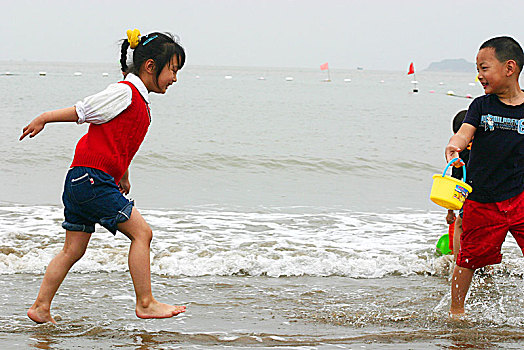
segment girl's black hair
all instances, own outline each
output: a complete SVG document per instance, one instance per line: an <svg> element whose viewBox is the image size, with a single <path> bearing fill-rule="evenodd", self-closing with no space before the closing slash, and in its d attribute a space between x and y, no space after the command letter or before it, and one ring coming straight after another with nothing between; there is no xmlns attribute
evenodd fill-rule
<svg viewBox="0 0 524 350"><path fill-rule="evenodd" d="M144 36L142 36L138 45L133 51L133 65L128 68L127 61L127 52L129 47L129 43L127 39L122 40L120 64L122 72L127 73L132 73L138 75L142 64L149 59L154 59L156 70L156 80L159 76L164 67L171 62L172 57L176 55L178 60L178 69L182 68L185 62L185 52L182 46L177 41L173 35L169 33L164 33L154 32Z"/></svg>
<svg viewBox="0 0 524 350"><path fill-rule="evenodd" d="M482 44L479 50L486 48L493 48L495 51L495 55L497 59L501 62L505 62L508 60L514 60L517 64L521 72L524 64L524 55L523 50L519 43L514 39L505 35L500 37L496 37L488 40Z"/></svg>
<svg viewBox="0 0 524 350"><path fill-rule="evenodd" d="M127 39L123 39L125 40L122 40L121 49L121 56L120 60L121 68L122 73L126 74L129 73L130 69L127 64L127 52L130 45L128 40Z"/></svg>

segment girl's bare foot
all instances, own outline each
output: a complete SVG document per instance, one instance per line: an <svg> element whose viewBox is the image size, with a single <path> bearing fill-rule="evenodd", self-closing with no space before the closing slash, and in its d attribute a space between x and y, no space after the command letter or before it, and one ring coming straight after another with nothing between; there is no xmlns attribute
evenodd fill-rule
<svg viewBox="0 0 524 350"><path fill-rule="evenodd" d="M42 307L38 307L34 305L28 310L27 314L30 319L37 323L43 323L50 322L56 325L56 321L51 317L50 310Z"/></svg>
<svg viewBox="0 0 524 350"><path fill-rule="evenodd" d="M159 301L154 300L146 307L137 304L136 311L136 316L140 318L146 319L151 318L167 318L175 316L186 311L186 306L176 306L158 302Z"/></svg>

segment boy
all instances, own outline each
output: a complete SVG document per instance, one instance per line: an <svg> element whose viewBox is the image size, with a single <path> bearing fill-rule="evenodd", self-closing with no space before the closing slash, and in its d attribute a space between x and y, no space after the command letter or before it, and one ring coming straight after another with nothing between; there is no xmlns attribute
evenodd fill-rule
<svg viewBox="0 0 524 350"><path fill-rule="evenodd" d="M514 236L520 248L524 251L524 93L520 88L518 80L524 63L524 54L520 45L511 37L497 37L487 41L480 47L476 60L479 79L487 95L476 98L470 105L465 120L458 132L452 136L445 150L447 162L456 157L467 146L474 136L468 167L467 181L474 189L464 204L463 231L460 250L452 279L450 316L459 317L464 314L464 303L475 269L502 262L501 247L508 231ZM463 162L459 160L453 164L461 167Z"/></svg>

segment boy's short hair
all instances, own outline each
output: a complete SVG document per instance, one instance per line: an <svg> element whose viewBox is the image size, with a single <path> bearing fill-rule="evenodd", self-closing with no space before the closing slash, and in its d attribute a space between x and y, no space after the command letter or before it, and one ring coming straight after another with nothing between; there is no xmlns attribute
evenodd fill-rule
<svg viewBox="0 0 524 350"><path fill-rule="evenodd" d="M465 118L467 111L468 110L461 110L461 111L457 113L453 119L452 126L453 132L456 133L457 133L461 126Z"/></svg>
<svg viewBox="0 0 524 350"><path fill-rule="evenodd" d="M488 40L482 44L479 50L486 48L493 48L495 51L495 55L497 59L501 62L505 62L508 60L514 60L517 64L519 68L519 74L521 70L522 71L524 63L524 53L522 48L518 42L514 39L505 35L500 37L496 37Z"/></svg>

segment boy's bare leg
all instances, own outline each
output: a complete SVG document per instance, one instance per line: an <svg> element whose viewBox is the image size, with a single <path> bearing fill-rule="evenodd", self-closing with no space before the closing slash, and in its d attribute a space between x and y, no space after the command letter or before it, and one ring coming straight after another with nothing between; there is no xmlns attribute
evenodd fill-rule
<svg viewBox="0 0 524 350"><path fill-rule="evenodd" d="M461 266L455 266L455 267L451 282L451 298L450 317L459 317L465 314L464 308L465 299L475 270L459 267Z"/></svg>
<svg viewBox="0 0 524 350"><path fill-rule="evenodd" d="M454 228L453 245L453 250L454 260L456 263L457 259L458 253L460 249L460 238L463 232L462 225L462 219L459 214L456 219Z"/></svg>
<svg viewBox="0 0 524 350"><path fill-rule="evenodd" d="M137 209L133 207L130 219L122 223L118 224L118 230L125 234L131 241L128 260L130 272L134 286L136 297L136 315L140 318L165 318L174 316L185 311L186 306L177 306L161 303L155 300L152 294L151 287L150 258L150 243L152 239L152 231Z"/></svg>
<svg viewBox="0 0 524 350"><path fill-rule="evenodd" d="M27 313L29 318L38 323L50 322L55 323L57 322L51 317L50 310L51 303L59 287L63 281L71 267L84 255L90 239L91 234L79 231L66 231L66 237L63 249L52 259L47 268L36 300Z"/></svg>

